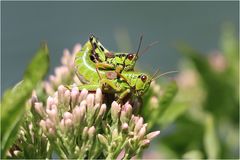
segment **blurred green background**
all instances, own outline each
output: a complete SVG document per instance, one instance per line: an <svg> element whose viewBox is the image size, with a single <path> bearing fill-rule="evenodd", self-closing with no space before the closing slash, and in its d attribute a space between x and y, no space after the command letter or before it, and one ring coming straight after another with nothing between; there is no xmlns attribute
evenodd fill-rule
<svg viewBox="0 0 240 160"><path fill-rule="evenodd" d="M1 1L1 8L2 17L1 24L1 38L2 42L1 53L1 68L2 74L1 93L7 88L21 80L24 69L41 41L46 40L50 48L51 70L52 74L54 66L58 65L63 49L67 48L71 49L75 43L79 42L83 44L87 40L90 33L94 33L102 42L108 48L115 51L136 51L140 35L144 33L144 40L143 47L152 42L158 40L159 44L153 47L139 60L138 65L141 69L151 72L160 67L162 71L176 70L178 62L181 56L175 48L175 44L180 41L184 41L190 44L194 48L198 49L204 52L218 48L221 26L224 22L229 21L233 23L238 29L238 12L239 6L237 1L233 2L5 2ZM125 38L125 44L118 45L121 38Z"/></svg>

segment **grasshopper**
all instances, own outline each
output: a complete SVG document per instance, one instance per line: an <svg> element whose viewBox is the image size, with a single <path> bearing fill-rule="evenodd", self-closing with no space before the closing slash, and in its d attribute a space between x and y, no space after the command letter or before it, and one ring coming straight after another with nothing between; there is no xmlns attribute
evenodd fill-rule
<svg viewBox="0 0 240 160"><path fill-rule="evenodd" d="M150 76L144 73L130 71L128 72L123 72L122 75L125 78L118 78L112 79L104 78L100 79L99 83L84 84L79 86L78 85L79 90L86 89L89 91L96 91L97 88L101 88L104 94L105 93L112 94L116 94L117 96L117 102L122 102L126 97L131 96L141 97L148 89L154 77L150 78ZM97 76L99 75L94 72L90 73L93 76Z"/></svg>
<svg viewBox="0 0 240 160"><path fill-rule="evenodd" d="M85 44L80 52L76 54L75 63L75 71L78 76L85 84L79 86L80 91L85 88L90 91L94 91L98 88L101 88L104 93L115 94L117 95L117 102L122 102L128 95L132 96L141 97L148 89L152 81L157 77L157 72L151 77L145 73L137 72L133 71L138 55L140 47L135 55L127 53L114 53L116 54L111 53L105 48L102 45L94 36L90 36L89 41ZM133 55L134 58L129 58L129 55ZM142 39L141 37L139 47L141 44ZM122 67L119 71L118 67Z"/></svg>
<svg viewBox="0 0 240 160"><path fill-rule="evenodd" d="M81 51L76 55L75 62L75 71L80 80L84 83L95 82L99 79L95 79L88 76L85 69L87 67L88 69L91 68L97 71L98 74L101 78L101 73L108 71L114 71L114 69L116 73L115 76L116 79L116 75L121 76L120 73L123 71L134 71L134 67L138 58L140 57L140 48L142 41L143 36L140 37L140 40L137 52L135 53L114 53L107 50L97 39L94 35L90 35L89 40L83 47ZM142 53L146 52L150 47L157 43L158 42L155 42L147 46ZM92 62L96 63L93 66Z"/></svg>

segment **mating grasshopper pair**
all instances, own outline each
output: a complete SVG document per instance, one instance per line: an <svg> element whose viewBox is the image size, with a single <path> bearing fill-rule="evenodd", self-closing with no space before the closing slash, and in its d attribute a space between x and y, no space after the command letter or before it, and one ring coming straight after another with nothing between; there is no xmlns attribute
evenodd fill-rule
<svg viewBox="0 0 240 160"><path fill-rule="evenodd" d="M129 95L140 97L147 91L153 79L158 77L157 73L151 77L144 73L134 71L134 67L139 56L139 52L142 40L142 36L141 36L139 45L138 49L136 53L115 53L108 51L92 34L86 43L83 47L80 52L78 52L75 58L75 73L84 84L78 87L81 90L85 88L90 91L94 91L98 88L102 88L103 92L117 95L117 101L120 102ZM153 43L146 48L147 50Z"/></svg>

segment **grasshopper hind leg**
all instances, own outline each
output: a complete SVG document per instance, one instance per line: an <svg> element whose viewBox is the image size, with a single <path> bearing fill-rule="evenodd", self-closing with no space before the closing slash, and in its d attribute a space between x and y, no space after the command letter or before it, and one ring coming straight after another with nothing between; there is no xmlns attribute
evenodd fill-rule
<svg viewBox="0 0 240 160"><path fill-rule="evenodd" d="M85 89L89 91L92 92L96 91L99 87L100 88L102 87L98 84L84 84L77 86L69 85L71 86L67 85L69 86L64 86L70 90L74 87L77 87L81 92L84 88Z"/></svg>

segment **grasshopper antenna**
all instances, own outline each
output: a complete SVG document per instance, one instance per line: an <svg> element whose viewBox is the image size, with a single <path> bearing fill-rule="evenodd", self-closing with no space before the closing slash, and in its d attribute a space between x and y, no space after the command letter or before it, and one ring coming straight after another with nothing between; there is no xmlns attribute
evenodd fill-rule
<svg viewBox="0 0 240 160"><path fill-rule="evenodd" d="M170 72L166 72L156 76L151 79L154 80L155 80L162 76L169 74L176 73L178 73L178 71L168 71Z"/></svg>
<svg viewBox="0 0 240 160"><path fill-rule="evenodd" d="M140 54L137 53L138 56L139 54L139 57L143 55L145 53L153 46L159 43L159 41L155 41L153 42L147 46L144 50L139 53Z"/></svg>
<svg viewBox="0 0 240 160"><path fill-rule="evenodd" d="M142 42L143 38L143 33L140 37L139 45L138 48L136 56L137 55L138 56Z"/></svg>
<svg viewBox="0 0 240 160"><path fill-rule="evenodd" d="M159 74L160 70L159 67L155 72L151 78L151 80L154 79L157 74Z"/></svg>

